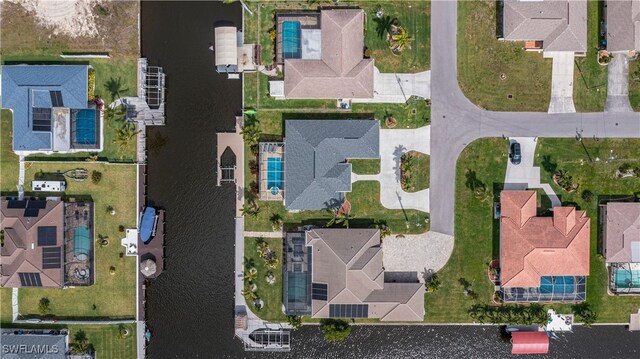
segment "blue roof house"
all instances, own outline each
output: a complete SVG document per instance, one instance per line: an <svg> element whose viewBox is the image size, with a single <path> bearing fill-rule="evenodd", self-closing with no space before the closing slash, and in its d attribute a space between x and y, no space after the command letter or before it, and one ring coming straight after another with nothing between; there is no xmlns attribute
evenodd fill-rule
<svg viewBox="0 0 640 359"><path fill-rule="evenodd" d="M19 153L27 154L37 152L51 153L58 152L101 151L101 137L100 114L88 98L88 65L8 65L2 67L2 107L13 111L13 150Z"/></svg>

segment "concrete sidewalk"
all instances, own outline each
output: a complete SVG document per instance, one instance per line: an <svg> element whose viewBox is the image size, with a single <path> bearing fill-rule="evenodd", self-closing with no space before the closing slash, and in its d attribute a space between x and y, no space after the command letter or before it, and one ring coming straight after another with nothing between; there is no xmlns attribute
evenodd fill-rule
<svg viewBox="0 0 640 359"><path fill-rule="evenodd" d="M549 184L542 184L540 181L540 167L534 167L534 161L537 139L534 137L512 137L509 144L516 142L520 143L522 159L520 165L514 165L508 158L504 187L505 190L522 190L538 188L542 188L550 199L553 207L561 205L561 202Z"/></svg>
<svg viewBox="0 0 640 359"><path fill-rule="evenodd" d="M553 58L552 73L552 81L551 98L548 113L574 113L576 112L573 100L574 63L574 52L545 52L544 57L549 57Z"/></svg>
<svg viewBox="0 0 640 359"><path fill-rule="evenodd" d="M352 103L404 103L412 96L418 96L426 99L431 97L431 75L430 71L426 71L413 74L411 73L382 73L376 68L374 68L374 94L373 98L356 99L352 99Z"/></svg>

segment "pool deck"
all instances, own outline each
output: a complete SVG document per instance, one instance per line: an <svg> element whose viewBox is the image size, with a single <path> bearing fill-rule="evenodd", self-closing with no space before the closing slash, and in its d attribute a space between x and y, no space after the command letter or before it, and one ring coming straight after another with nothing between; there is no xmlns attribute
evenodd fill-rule
<svg viewBox="0 0 640 359"><path fill-rule="evenodd" d="M320 29L320 12L299 12L297 13L287 13L277 14L276 22L277 20L276 28L277 30L275 51L276 49L276 64L283 64L284 60L281 49L282 49L283 38L282 29L282 23L286 21L299 21L302 29Z"/></svg>
<svg viewBox="0 0 640 359"><path fill-rule="evenodd" d="M281 187L277 194L272 193L268 184L268 174L269 170L268 167L269 159L274 158L282 161L282 171L284 171L284 143L280 142L264 142L259 144L260 149L259 154L259 173L258 177L259 185L259 196L260 200L271 201L284 201L283 190ZM282 173L280 178L282 183L282 188L284 185L284 173Z"/></svg>

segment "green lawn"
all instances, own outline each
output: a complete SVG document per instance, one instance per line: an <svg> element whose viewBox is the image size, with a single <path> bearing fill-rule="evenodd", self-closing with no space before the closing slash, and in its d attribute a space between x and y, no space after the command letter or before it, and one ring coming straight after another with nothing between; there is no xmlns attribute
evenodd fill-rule
<svg viewBox="0 0 640 359"><path fill-rule="evenodd" d="M458 24L457 55L458 79L460 87L466 97L479 106L488 110L503 111L548 111L551 89L552 60L543 58L542 54L522 50L523 42L497 41L496 30L496 1L484 0L482 1L459 1L458 6ZM511 100L507 95L512 95Z"/></svg>
<svg viewBox="0 0 640 359"><path fill-rule="evenodd" d="M475 303L490 304L493 292L493 287L487 276L487 267L492 258L497 257L498 233L498 221L493 219L492 207L493 199L498 197L505 176L509 142L501 139L480 139L470 144L461 154L457 162L455 202L455 244L452 255L444 268L438 273L442 284L438 291L425 294L425 321L434 323L445 322L472 322L467 310ZM467 171L475 171L477 179L483 182L488 190L487 197L481 200L476 197L471 190L465 187ZM472 290L478 294L478 300L474 301L463 294L463 288L459 283L459 278L464 278L471 284Z"/></svg>
<svg viewBox="0 0 640 359"><path fill-rule="evenodd" d="M429 188L429 176L430 160L430 156L416 151L410 151L407 153L413 157L414 164L412 169L410 169L407 175L409 178L409 185L404 189L408 192L415 192Z"/></svg>
<svg viewBox="0 0 640 359"><path fill-rule="evenodd" d="M258 273L253 282L258 287L256 292L259 298L263 300L265 305L262 309L258 310L252 302L248 303L250 310L261 318L265 320L276 322L282 322L288 320L283 312L283 271L282 267L283 259L283 238L264 238L263 240L268 243L270 249L275 252L280 262L275 269L269 269L265 267L265 262L257 251L257 238L245 238L245 259L255 267ZM264 278L270 271L275 277L277 281L273 284L268 284ZM249 285L248 280L244 284Z"/></svg>
<svg viewBox="0 0 640 359"><path fill-rule="evenodd" d="M634 110L635 111L640 111L640 68L638 60L630 62L629 73L629 97L630 103Z"/></svg>
<svg viewBox="0 0 640 359"><path fill-rule="evenodd" d="M628 139L604 139L596 141L592 139L584 139L581 143L573 139L542 139L538 141L536 164L541 166L541 182L548 182L559 196L563 204L575 205L586 211L591 220L591 252L590 275L587 280L587 301L599 315L598 321L623 323L628 321L630 313L635 312L640 308L640 297L626 296L608 296L606 289L608 276L604 263L598 256L598 222L597 199L609 196L632 196L640 191L640 178L628 178L620 179L615 177L615 171L623 162L635 166L640 165L640 140ZM557 186L552 180L554 168L565 169L579 185L578 191L568 193ZM609 157L611 149L616 160L610 163L602 162L591 162L588 158L605 160ZM585 190L589 190L596 196L590 201L583 200L581 194Z"/></svg>
<svg viewBox="0 0 640 359"><path fill-rule="evenodd" d="M603 112L607 95L607 67L598 65L597 56L600 35L599 34L600 12L605 1L588 1L588 28L587 38L588 40L586 57L576 57L575 64L574 85L574 102L577 112Z"/></svg>
<svg viewBox="0 0 640 359"><path fill-rule="evenodd" d="M69 336L69 343L73 342L76 334L80 331L84 331L89 342L94 348L98 358L117 359L131 359L136 358L137 353L136 344L136 328L135 324L127 324L125 325L72 325L68 326ZM126 328L129 332L128 336L120 339L119 334L121 328Z"/></svg>
<svg viewBox="0 0 640 359"><path fill-rule="evenodd" d="M352 164L352 172L357 174L364 175L371 175L380 173L380 159L352 159L348 162Z"/></svg>
<svg viewBox="0 0 640 359"><path fill-rule="evenodd" d="M38 303L41 297L49 298L51 305L51 314L60 317L99 317L132 318L135 314L136 288L136 278L137 272L134 257L119 258L119 254L124 251L119 242L125 234L119 232L118 225L123 225L127 228L135 228L137 212L136 205L136 167L132 165L109 165L94 163L33 163L26 169L25 180L27 185L40 170L48 173L81 167L90 171L97 170L103 173L101 182L96 185L89 180L82 182L68 181L65 196L91 196L95 204L95 233L109 237L109 245L105 247L96 245L95 251L96 259L96 277L94 286L63 289L24 288L19 291L20 313L25 316L38 314ZM106 207L111 205L116 211L116 215L107 214ZM111 265L117 269L113 276L108 272ZM118 196L113 195L114 188L118 190Z"/></svg>
<svg viewBox="0 0 640 359"><path fill-rule="evenodd" d="M365 45L369 50L377 68L382 72L396 72L411 73L428 70L430 63L430 1L368 1L358 3L365 11L367 20L365 31ZM399 55L395 55L390 51L385 33L381 38L377 34L376 12L381 9L384 11L384 15L398 20L400 26L404 27L414 39L410 49L406 49Z"/></svg>
<svg viewBox="0 0 640 359"><path fill-rule="evenodd" d="M0 192L17 192L19 165L19 158L12 150L12 140L13 136L12 123L12 112L8 110L3 109L0 113Z"/></svg>
<svg viewBox="0 0 640 359"><path fill-rule="evenodd" d="M354 104L352 110L357 113L372 113L374 118L380 120L382 128L387 128L384 121L387 116L392 116L397 120L396 129L411 128L418 128L430 124L430 117L431 119L430 108L426 102L415 97L410 97L406 103L402 104L384 104L380 103L362 104Z"/></svg>
<svg viewBox="0 0 640 359"><path fill-rule="evenodd" d="M12 288L0 288L0 327L3 327L4 325L12 322L12 308L11 304L12 296Z"/></svg>

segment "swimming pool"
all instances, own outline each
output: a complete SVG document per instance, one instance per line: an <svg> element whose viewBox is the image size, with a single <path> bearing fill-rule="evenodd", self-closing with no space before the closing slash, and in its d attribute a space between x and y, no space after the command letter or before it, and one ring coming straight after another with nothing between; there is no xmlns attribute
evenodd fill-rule
<svg viewBox="0 0 640 359"><path fill-rule="evenodd" d="M84 109L77 112L75 121L74 142L77 144L87 145L91 145L96 144L96 111L92 109Z"/></svg>
<svg viewBox="0 0 640 359"><path fill-rule="evenodd" d="M86 260L89 258L91 247L91 235L88 227L84 226L80 226L74 230L73 234L74 244L74 256L80 260Z"/></svg>
<svg viewBox="0 0 640 359"><path fill-rule="evenodd" d="M271 157L267 159L267 188L271 190L271 189L276 188L282 191L283 187L283 162L282 158Z"/></svg>
<svg viewBox="0 0 640 359"><path fill-rule="evenodd" d="M572 276L542 276L541 279L540 293L549 294L560 294L573 293L575 290L575 278Z"/></svg>
<svg viewBox="0 0 640 359"><path fill-rule="evenodd" d="M640 270L636 270L616 269L614 273L615 282L616 288L640 288Z"/></svg>
<svg viewBox="0 0 640 359"><path fill-rule="evenodd" d="M301 25L299 21L284 21L282 24L282 55L284 59L298 59L302 57L301 48Z"/></svg>

